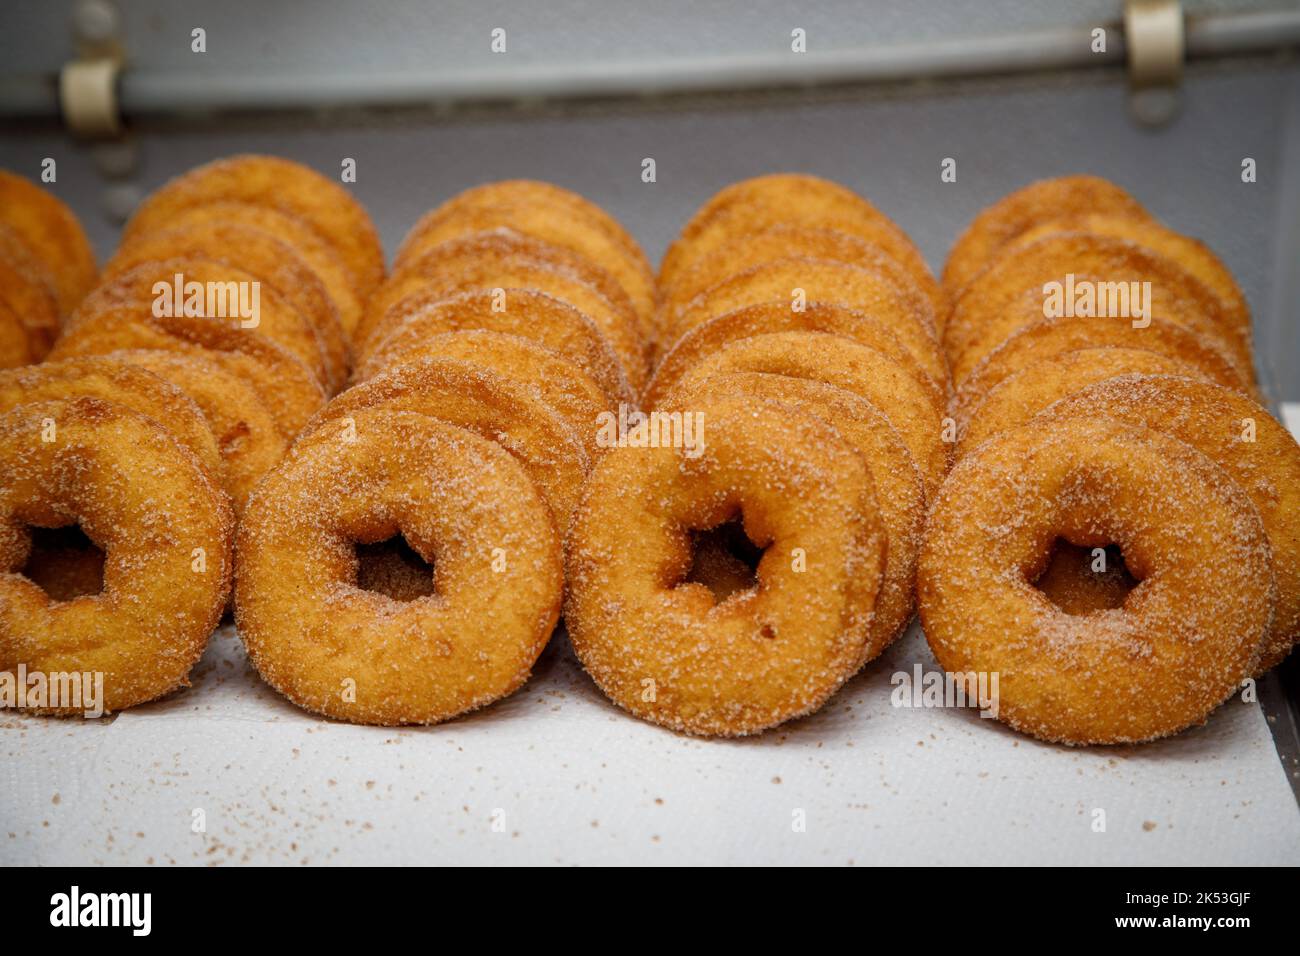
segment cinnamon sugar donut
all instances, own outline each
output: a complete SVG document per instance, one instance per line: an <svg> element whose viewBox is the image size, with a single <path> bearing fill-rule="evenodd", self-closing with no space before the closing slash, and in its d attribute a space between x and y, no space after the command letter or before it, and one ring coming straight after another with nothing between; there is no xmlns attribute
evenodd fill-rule
<svg viewBox="0 0 1300 956"><path fill-rule="evenodd" d="M95 282L97 270L95 257L78 219L64 203L48 191L20 176L0 170L0 223L15 232L36 264L40 281L51 286L60 315L69 315Z"/></svg>
<svg viewBox="0 0 1300 956"><path fill-rule="evenodd" d="M947 309L944 297L918 250L896 224L854 191L827 180L809 175L784 173L761 176L735 183L718 192L696 212L666 253L659 274L660 285L670 296L680 277L688 268L719 251L747 241L749 237L780 224L832 229L874 243L895 260L927 298L935 315L943 315Z"/></svg>
<svg viewBox="0 0 1300 956"><path fill-rule="evenodd" d="M1139 220L1149 220L1150 216L1136 199L1123 189L1097 176L1073 175L1037 181L1007 195L982 211L957 240L950 253L942 275L943 289L954 298L1011 243L1027 231L1044 222L1078 214L1094 213Z"/></svg>
<svg viewBox="0 0 1300 956"><path fill-rule="evenodd" d="M426 358L416 363L400 365L340 394L321 410L294 447L315 444L321 436L335 441L340 421L355 429L355 417L360 410L377 407L392 411L411 411L456 425L497 443L519 461L550 507L557 528L564 530L583 490L590 462L580 439L561 415L508 378L471 363L442 358Z"/></svg>
<svg viewBox="0 0 1300 956"><path fill-rule="evenodd" d="M927 499L936 491L947 469L947 447L942 441L942 408L934 402L932 394L884 354L845 337L815 332L788 332L762 335L736 341L699 362L679 379L677 388L688 389L698 381L725 372L758 372L822 382L854 393L878 408L895 428L920 469L926 487Z"/></svg>
<svg viewBox="0 0 1300 956"><path fill-rule="evenodd" d="M158 698L183 684L221 616L229 590L231 567L229 549L234 521L224 497L195 458L163 426L124 406L91 398L21 404L0 417L0 564L7 573L0 575L0 669L11 673L23 664L29 672L103 674L103 709L113 711ZM54 602L40 587L15 572L24 565L31 543L30 527L58 528L77 523L104 555L103 592ZM46 707L47 711L69 715L83 712L79 706Z"/></svg>
<svg viewBox="0 0 1300 956"><path fill-rule="evenodd" d="M521 336L565 356L598 382L612 404L632 401L632 392L608 341L589 318L565 302L540 292L524 289L505 289L486 292L471 292L448 298L418 292L396 304L391 311L402 318L394 321L393 331L361 362L356 377L362 381L393 365L401 363L412 350L420 351L426 339L441 333L478 329Z"/></svg>
<svg viewBox="0 0 1300 956"><path fill-rule="evenodd" d="M699 324L742 307L768 301L783 301L791 312L801 311L814 303L834 304L864 313L886 326L905 344L913 360L941 390L948 374L934 327L933 316L924 300L913 291L897 285L886 274L841 263L789 257L769 261L730 277L691 300L668 331L673 343Z"/></svg>
<svg viewBox="0 0 1300 956"><path fill-rule="evenodd" d="M958 442L955 454L958 458L994 434L1017 427L1057 400L1088 386L1116 376L1131 374L1203 377L1194 367L1159 353L1138 349L1103 347L1070 351L1030 364L1006 377L975 407L966 420L957 420Z"/></svg>
<svg viewBox="0 0 1300 956"><path fill-rule="evenodd" d="M239 529L235 599L237 624L252 662L266 681L300 707L350 722L388 725L433 723L454 717L511 693L525 682L557 621L563 584L562 550L546 506L519 464L497 445L455 426L418 414L374 408L356 412L354 442L320 442L291 453L255 490ZM358 587L356 545L384 541L399 533L433 570L436 593L403 603Z"/></svg>
<svg viewBox="0 0 1300 956"><path fill-rule="evenodd" d="M1102 416L1159 431L1189 445L1217 464L1246 494L1259 512L1270 546L1278 586L1276 610L1264 643L1259 666L1260 673L1283 661L1300 636L1300 448L1289 432L1256 403L1239 393L1208 382L1182 377L1133 375L1109 379L1070 394L1037 416L1046 423L1064 416Z"/></svg>
<svg viewBox="0 0 1300 956"><path fill-rule="evenodd" d="M585 669L612 701L639 718L692 734L731 736L755 733L817 709L853 674L862 659L881 577L884 545L870 473L858 454L828 423L789 407L736 398L696 404L691 411L704 417L705 450L694 458L678 447L614 448L597 464L570 536L567 560L569 587L565 616L573 646ZM757 586L717 604L706 586L684 582L691 564L690 531L715 527L739 515L750 540L766 550L757 567Z"/></svg>
<svg viewBox="0 0 1300 956"><path fill-rule="evenodd" d="M1258 514L1243 491L1217 465L1179 440L1111 420L1075 416L1031 423L993 438L955 466L930 513L918 571L918 604L927 640L946 672L999 674L997 718L1040 739L1073 744L1133 743L1164 736L1201 722L1253 672L1271 615L1275 592L1268 542ZM1083 547L1117 544L1138 584L1119 608L1076 616L1065 613L1031 585L1047 563L1055 540Z"/></svg>
<svg viewBox="0 0 1300 956"><path fill-rule="evenodd" d="M124 229L123 244L145 233L172 228L179 215L194 207L219 202L240 202L270 208L306 223L337 255L348 270L357 296L363 301L380 285L384 276L384 254L377 234L366 211L340 184L299 163L277 157L245 154L204 164L168 182L142 203Z"/></svg>

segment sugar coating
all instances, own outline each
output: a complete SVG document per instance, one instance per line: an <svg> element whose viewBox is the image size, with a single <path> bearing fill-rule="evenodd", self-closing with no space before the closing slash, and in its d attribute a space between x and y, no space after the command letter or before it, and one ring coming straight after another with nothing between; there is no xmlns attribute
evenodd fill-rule
<svg viewBox="0 0 1300 956"><path fill-rule="evenodd" d="M94 253L75 214L51 192L15 174L0 169L0 223L15 233L43 278L52 288L60 315L69 315L95 282L97 268Z"/></svg>

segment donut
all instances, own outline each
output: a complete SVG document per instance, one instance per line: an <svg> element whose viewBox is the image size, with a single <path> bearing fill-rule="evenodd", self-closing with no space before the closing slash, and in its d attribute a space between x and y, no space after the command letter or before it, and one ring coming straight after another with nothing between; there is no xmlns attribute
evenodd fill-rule
<svg viewBox="0 0 1300 956"><path fill-rule="evenodd" d="M877 518L871 475L858 453L830 424L788 406L730 398L693 406L704 422L705 451L693 459L681 448L614 448L597 463L569 538L565 619L573 647L586 671L613 702L639 718L690 734L728 736L749 735L818 709L855 671L862 659L884 561L884 536ZM748 539L766 550L757 567L758 586L716 604L708 587L684 581L691 565L690 532L716 527L740 516Z"/></svg>
<svg viewBox="0 0 1300 956"><path fill-rule="evenodd" d="M13 572L21 575L41 589L54 602L66 602L78 597L98 595L103 589L105 555L74 525L57 528L30 528L31 543L25 563Z"/></svg>
<svg viewBox="0 0 1300 956"><path fill-rule="evenodd" d="M1066 615L1083 615L1097 611L1120 608L1138 582L1129 573L1118 548L1111 546L1104 548L1084 548L1059 540L1053 546L1046 568L1032 585Z"/></svg>
<svg viewBox="0 0 1300 956"><path fill-rule="evenodd" d="M1073 350L1028 365L1009 375L993 388L965 419L956 419L958 439L955 456L959 458L994 434L1019 426L1055 401L1087 386L1119 375L1134 374L1203 377L1194 367L1159 353L1140 349L1102 347Z"/></svg>
<svg viewBox="0 0 1300 956"><path fill-rule="evenodd" d="M603 451L596 439L600 415L609 410L609 401L593 378L558 353L520 336L480 330L464 330L433 335L402 353L404 363L415 363L428 358L442 358L467 362L486 369L529 390L534 397L560 414L583 443L589 457L593 462Z"/></svg>
<svg viewBox="0 0 1300 956"><path fill-rule="evenodd" d="M1161 737L1201 722L1253 672L1271 615L1275 592L1268 542L1257 511L1224 471L1188 445L1159 433L1104 418L1069 417L1002 432L955 465L929 515L918 570L918 607L927 641L944 671L959 675L998 674L996 718L1040 739L1071 744L1133 743ZM1065 613L1029 583L1042 572L1057 538L1083 548L1116 544L1138 584L1120 608L1077 616Z"/></svg>
<svg viewBox="0 0 1300 956"><path fill-rule="evenodd" d="M27 344L25 351L36 360L45 355L59 334L61 316L55 288L42 265L30 252L13 229L0 226L0 302L18 318L20 328Z"/></svg>
<svg viewBox="0 0 1300 956"><path fill-rule="evenodd" d="M1247 376L1226 353L1185 328L1155 317L1147 328L1136 329L1126 322L1100 322L1090 317L1073 316L1042 320L1021 329L981 360L957 390L953 399L953 418L964 421L990 390L1009 375L1028 365L1077 349L1109 346L1142 349L1157 352L1196 368L1202 375L1225 386L1247 393L1251 391Z"/></svg>
<svg viewBox="0 0 1300 956"><path fill-rule="evenodd" d="M343 392L322 409L295 446L316 443L320 436L336 441L340 421L352 429L358 412L370 408L409 411L451 423L497 442L519 461L550 507L557 527L563 531L579 499L591 464L581 441L562 416L509 379L480 366L448 359L428 358L414 364L403 364Z"/></svg>
<svg viewBox="0 0 1300 956"><path fill-rule="evenodd" d="M291 441L326 401L320 382L301 361L275 342L205 319L180 316L154 317L133 306L117 310L101 310L94 316L85 316L74 331L64 334L49 355L50 362L77 356L102 355L125 349L159 349L206 357L249 383L261 397L261 404L273 417L282 437Z"/></svg>
<svg viewBox="0 0 1300 956"><path fill-rule="evenodd" d="M0 170L0 223L16 233L36 264L41 282L47 282L52 288L60 315L69 315L96 281L97 267L94 253L77 218L65 204L45 189L20 176Z"/></svg>
<svg viewBox="0 0 1300 956"><path fill-rule="evenodd" d="M729 278L692 299L670 331L673 342L702 323L745 306L767 301L783 301L791 312L805 309L812 303L836 304L869 315L892 331L906 346L913 360L936 385L946 382L946 366L934 328L932 315L923 299L896 284L884 274L842 263L796 258L775 259ZM797 304L794 298L797 289L802 295Z"/></svg>
<svg viewBox="0 0 1300 956"><path fill-rule="evenodd" d="M1030 244L1049 235L1064 232L1080 232L1109 236L1130 242L1173 260L1189 272L1220 300L1227 322L1227 327L1237 337L1250 341L1251 315L1246 298L1231 273L1211 249L1202 242L1169 229L1154 221L1087 213L1070 218L1053 220L1028 230L1007 247L1014 248Z"/></svg>
<svg viewBox="0 0 1300 956"><path fill-rule="evenodd" d="M980 213L956 241L950 253L942 274L942 286L954 300L980 272L997 258L1001 251L1025 232L1045 222L1081 214L1093 213L1138 220L1150 220L1150 216L1136 199L1117 185L1096 176L1074 175L1037 181L1007 195Z"/></svg>
<svg viewBox="0 0 1300 956"><path fill-rule="evenodd" d="M1230 337L1219 298L1175 262L1124 240L1082 233L1058 233L1006 253L976 278L956 301L943 336L954 382L960 384L980 360L1016 331L1048 316L1049 296L1044 287L1057 282L1065 295L1066 283L1073 281L1075 290L1107 290L1107 306L1093 311L1111 311L1109 290L1130 291L1133 283L1150 282L1149 314L1189 328L1217 346L1222 344L1246 371L1253 369L1253 356L1248 343ZM1096 322L1145 322L1140 317L1126 315L1097 315ZM1115 311L1124 311L1121 298Z"/></svg>
<svg viewBox="0 0 1300 956"><path fill-rule="evenodd" d="M697 325L679 339L662 358L642 397L642 405L652 408L684 373L703 358L732 342L759 334L796 331L824 332L849 338L880 351L896 362L928 389L939 402L945 399L946 388L930 376L896 334L876 317L843 306L824 303L811 303L801 311L791 311L788 300L776 300L745 306Z"/></svg>
<svg viewBox="0 0 1300 956"><path fill-rule="evenodd" d="M527 288L546 293L576 308L591 319L608 340L634 390L644 386L647 373L645 351L631 303L616 284L606 276L606 284L621 297L623 308L616 306L592 280L599 282L602 272L576 253L500 230L473 235L436 246L395 272L370 302L361 334L370 336L365 342L380 341L394 326L388 310L403 299L418 292L444 299L464 292L511 288Z"/></svg>
<svg viewBox="0 0 1300 956"><path fill-rule="evenodd" d="M815 381L842 388L864 398L882 412L897 431L922 473L928 499L937 489L947 469L947 449L942 440L942 410L929 391L883 353L841 336L812 332L787 332L760 335L734 342L700 361L678 380L677 388L690 389L701 379L728 372L759 372Z"/></svg>
<svg viewBox="0 0 1300 956"><path fill-rule="evenodd" d="M253 664L268 683L300 707L348 722L388 725L437 723L491 702L522 686L557 622L563 587L562 549L545 504L520 465L498 445L460 428L413 412L363 408L355 415L355 441L320 442L287 456L255 489L238 532L235 601L237 625ZM357 586L356 545L385 541L399 534L433 570L436 593L404 603Z"/></svg>
<svg viewBox="0 0 1300 956"><path fill-rule="evenodd" d="M946 313L946 300L916 247L896 224L853 190L815 176L784 173L762 176L735 183L717 193L697 211L665 253L658 278L666 296L671 296L682 274L715 253L745 244L751 237L775 226L799 226L837 230L876 245L899 264L929 301L936 316Z"/></svg>
<svg viewBox="0 0 1300 956"><path fill-rule="evenodd" d="M923 482L918 467L893 426L877 408L852 393L823 383L758 373L732 373L704 379L688 391L673 391L669 407L687 410L702 402L733 396L786 404L829 422L858 453L870 470L886 544L881 586L861 663L874 659L904 631L914 611L915 572L926 508ZM728 588L741 570L732 551L721 547L716 539L706 540L713 545L695 553L701 581L717 593Z"/></svg>
<svg viewBox="0 0 1300 956"><path fill-rule="evenodd" d="M220 456L220 483L230 496L236 518L242 515L246 499L258 480L280 460L288 445L266 403L251 383L217 360L198 351L186 352L157 349L129 349L106 354L105 359L126 363L145 369L180 389L198 406L216 442L216 449Z"/></svg>
<svg viewBox="0 0 1300 956"><path fill-rule="evenodd" d="M105 265L101 282L106 282L137 266L178 258L197 258L242 270L255 277L313 325L334 367L346 368L350 361L350 343L341 323L338 312L324 285L291 245L258 228L239 224L209 223L150 233L123 248Z"/></svg>
<svg viewBox="0 0 1300 956"><path fill-rule="evenodd" d="M632 402L632 392L609 343L592 321L576 309L547 294L521 288L465 293L447 299L420 292L399 302L390 310L402 318L394 320L394 330L360 363L356 377L362 381L401 361L411 349L420 349L426 339L441 333L476 329L521 336L563 355L596 380L612 405Z"/></svg>
<svg viewBox="0 0 1300 956"><path fill-rule="evenodd" d="M29 673L102 673L104 711L114 711L157 698L184 684L225 607L231 576L230 544L234 521L227 503L195 457L162 426L127 407L91 398L21 404L0 417L0 561L6 573L0 576L0 670L12 673L23 665ZM104 555L103 592L60 603L17 572L28 558L32 527L59 528L75 523ZM44 709L59 714L79 714L83 708L63 705Z"/></svg>
<svg viewBox="0 0 1300 956"><path fill-rule="evenodd" d="M341 185L299 163L273 156L239 155L199 166L165 184L140 205L123 231L124 244L145 233L170 229L180 214L194 207L219 202L240 202L269 208L303 221L333 250L349 272L355 293L363 302L382 282L384 275L384 255L377 233L366 211Z"/></svg>
<svg viewBox="0 0 1300 956"><path fill-rule="evenodd" d="M934 281L922 264L923 278L919 279L878 244L852 234L818 226L784 223L765 228L753 235L746 235L744 242L727 244L682 269L671 287L664 290L660 305L661 325L677 316L689 301L707 289L732 276L773 260L792 257L841 263L882 273L897 285L924 299L925 310L939 330L947 311L936 312L935 299L925 291L936 289Z"/></svg>
<svg viewBox="0 0 1300 956"><path fill-rule="evenodd" d="M1300 447L1288 431L1251 399L1215 384L1183 377L1134 375L1110 379L1075 392L1048 407L1038 418L1049 422L1065 416L1101 416L1152 429L1186 443L1214 462L1243 490L1257 509L1270 545L1278 587L1275 612L1265 640L1258 669L1261 674L1282 661L1300 636ZM1249 427L1253 441L1245 440Z"/></svg>
<svg viewBox="0 0 1300 956"><path fill-rule="evenodd" d="M202 411L184 391L147 370L106 358L81 358L36 365L0 373L0 414L28 402L94 398L133 410L165 428L196 457L209 476L215 478L221 474L221 461L213 434Z"/></svg>
<svg viewBox="0 0 1300 956"><path fill-rule="evenodd" d="M247 226L261 230L292 246L295 252L316 275L325 288L347 335L352 338L361 320L363 307L348 270L332 247L305 222L297 217L272 208L247 202L217 201L179 210L175 214L170 231L205 227L212 224ZM133 244L133 240L127 237L120 249L129 249Z"/></svg>
<svg viewBox="0 0 1300 956"><path fill-rule="evenodd" d="M631 300L638 319L642 340L648 343L655 341L654 310L656 297L654 275L641 248L616 220L595 204L573 192L548 183L526 180L510 180L491 183L464 191L420 219L406 236L395 257L394 268L401 268L432 247L466 235L504 227L533 238L576 252L613 277Z"/></svg>

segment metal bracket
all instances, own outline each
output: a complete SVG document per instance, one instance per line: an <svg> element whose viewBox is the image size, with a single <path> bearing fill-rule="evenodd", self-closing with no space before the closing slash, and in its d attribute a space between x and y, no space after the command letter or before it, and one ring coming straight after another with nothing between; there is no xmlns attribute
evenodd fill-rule
<svg viewBox="0 0 1300 956"><path fill-rule="evenodd" d="M1184 14L1179 0L1126 0L1124 10L1125 40L1129 72L1130 108L1135 119L1145 125L1156 126L1166 124L1178 114L1181 106L1181 82L1186 49Z"/></svg>
<svg viewBox="0 0 1300 956"><path fill-rule="evenodd" d="M119 40L120 16L116 7L108 0L80 0L72 10L72 23L79 58L64 64L59 77L59 98L62 115L70 131L75 135L90 138L115 137L122 132L121 112L118 97L118 81L123 62L122 48Z"/></svg>

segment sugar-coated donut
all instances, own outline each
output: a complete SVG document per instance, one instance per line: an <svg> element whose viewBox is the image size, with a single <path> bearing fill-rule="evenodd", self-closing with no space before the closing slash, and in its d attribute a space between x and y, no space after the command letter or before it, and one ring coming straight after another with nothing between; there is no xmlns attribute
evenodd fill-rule
<svg viewBox="0 0 1300 956"><path fill-rule="evenodd" d="M1175 261L1118 238L1082 233L1056 233L1024 247L1010 249L972 282L956 301L945 328L944 341L954 381L959 385L979 361L1016 331L1050 315L1048 285L1059 282L1063 306L1076 305L1063 314L1084 314L1075 303L1068 302L1070 281L1077 295L1106 291L1106 308L1095 307L1094 312L1111 312L1109 291L1115 283L1117 311L1124 311L1119 291L1128 293L1130 313L1134 283L1150 282L1149 314L1188 327L1209 341L1230 351L1244 371L1253 372L1253 359L1249 343L1232 337L1220 299ZM1096 322L1144 323L1138 315L1097 315Z"/></svg>
<svg viewBox="0 0 1300 956"><path fill-rule="evenodd" d="M995 437L955 465L930 513L918 571L918 606L927 639L941 666L952 674L998 674L997 718L1040 739L1075 744L1132 743L1164 736L1201 722L1253 673L1272 612L1275 590L1269 547L1260 517L1244 492L1218 466L1186 444L1149 429L1139 429L1108 419L1075 416L1030 424ZM1082 548L1118 544L1128 569L1139 582L1120 608L1076 616L1065 613L1031 585L1045 567L1058 537Z"/></svg>
<svg viewBox="0 0 1300 956"><path fill-rule="evenodd" d="M954 453L957 458L964 455L994 434L1017 427L1057 400L1088 386L1116 376L1129 374L1186 376L1204 378L1196 368L1160 353L1139 349L1100 347L1069 351L1028 365L1009 375L990 391L965 420L957 419L958 443Z"/></svg>
<svg viewBox="0 0 1300 956"><path fill-rule="evenodd" d="M1038 418L1048 421L1064 416L1104 416L1165 433L1200 451L1224 470L1249 497L1260 514L1270 545L1278 586L1276 610L1261 653L1260 672L1280 664L1300 637L1300 449L1292 435L1262 407L1239 393L1211 383L1181 377L1159 376L1123 376L1095 384L1070 395L1046 409Z"/></svg>
<svg viewBox="0 0 1300 956"><path fill-rule="evenodd" d="M750 237L778 224L832 229L861 238L880 247L903 268L930 301L934 313L941 316L946 309L945 299L915 245L895 223L855 192L834 182L810 175L783 173L756 177L733 184L718 192L694 214L665 254L658 277L663 290L673 290L684 271L718 251L747 241Z"/></svg>
<svg viewBox="0 0 1300 956"><path fill-rule="evenodd" d="M95 283L97 270L95 257L78 219L65 204L51 193L22 177L0 169L0 223L16 232L53 289L61 315L69 315Z"/></svg>
<svg viewBox="0 0 1300 956"><path fill-rule="evenodd" d="M678 388L691 388L696 381L726 372L758 372L822 382L856 393L881 411L897 431L922 472L928 499L937 489L948 467L948 450L943 438L942 408L929 391L889 357L876 350L841 336L815 332L787 332L760 335L734 342L700 361L678 380Z"/></svg>
<svg viewBox="0 0 1300 956"><path fill-rule="evenodd" d="M301 164L278 157L245 154L211 162L171 180L148 197L135 212L124 231L123 243L145 233L172 228L179 215L192 207L218 202L242 202L270 208L302 220L333 249L350 273L354 289L362 302L378 287L384 276L384 254L372 221L359 203L338 183Z"/></svg>
<svg viewBox="0 0 1300 956"><path fill-rule="evenodd" d="M102 355L125 349L160 349L204 356L247 381L261 395L263 407L271 413L283 438L291 441L325 402L324 388L304 363L274 341L204 319L179 316L157 318L141 311L136 305L120 309L100 310L96 315L83 317L76 330L63 335L49 355L50 361L77 356Z"/></svg>
<svg viewBox="0 0 1300 956"><path fill-rule="evenodd" d="M858 451L870 471L886 545L882 583L864 651L863 663L875 658L905 630L914 610L915 568L926 511L924 487L918 467L897 432L881 412L856 394L818 382L759 373L730 373L701 380L688 390L673 391L665 407L689 410L700 402L733 396L787 404L828 422ZM737 570L725 550L721 556L706 550L700 580L714 588Z"/></svg>
<svg viewBox="0 0 1300 956"><path fill-rule="evenodd" d="M888 356L929 389L937 400L944 401L946 393L945 378L933 379L903 341L890 327L875 316L838 305L812 302L800 311L791 310L788 300L781 299L745 306L697 325L681 337L661 359L642 396L642 406L652 408L694 364L731 342L761 334L796 331L821 332L843 336L873 348Z"/></svg>
<svg viewBox="0 0 1300 956"><path fill-rule="evenodd" d="M877 517L871 475L855 449L828 423L790 407L729 398L695 405L690 411L703 417L704 451L694 458L677 447L614 448L597 464L570 536L567 560L569 590L564 613L573 646L584 667L610 699L637 717L693 734L730 736L755 733L817 709L855 672L863 655L884 561L884 537ZM748 539L766 550L757 567L757 586L717 604L707 586L684 581L691 565L690 532L718 526L740 515Z"/></svg>
<svg viewBox="0 0 1300 956"><path fill-rule="evenodd" d="M29 672L103 674L103 709L112 711L155 699L182 685L221 616L229 592L233 519L226 501L197 460L163 426L123 406L91 398L23 404L0 416L0 562L7 573L0 575L0 668L11 673L23 664ZM75 522L105 555L102 592L59 603L19 573L31 544L30 526L58 528ZM46 707L60 714L82 713L80 706Z"/></svg>
<svg viewBox="0 0 1300 956"><path fill-rule="evenodd" d="M362 301L353 285L351 274L331 245L300 218L276 209L248 202L228 201L215 201L177 211L171 222L174 230L218 224L244 225L261 230L290 245L316 275L325 287L332 302L338 310L340 321L349 337L353 336L362 316ZM135 243L131 237L126 237L121 248L126 249Z"/></svg>
<svg viewBox="0 0 1300 956"><path fill-rule="evenodd" d="M784 301L792 312L802 311L813 303L835 304L867 314L889 328L902 341L929 378L939 386L946 382L946 365L934 328L933 317L925 300L912 290L898 285L884 273L832 261L789 257L769 261L730 277L691 300L669 330L673 342L700 324L736 309L766 301Z"/></svg>
<svg viewBox="0 0 1300 956"><path fill-rule="evenodd" d="M631 303L622 289L598 268L576 253L502 229L436 245L394 272L368 304L366 321L360 331L362 352L385 337L401 319L401 312L389 312L392 306L417 293L444 299L465 292L524 287L546 293L572 306L591 319L608 340L634 390L643 388L647 374L645 348ZM619 298L611 300L598 284L603 274L610 294Z"/></svg>
<svg viewBox="0 0 1300 956"><path fill-rule="evenodd" d="M394 268L401 268L428 249L449 240L491 229L504 228L574 251L614 277L630 299L636 311L642 339L648 343L656 339L654 324L655 290L654 275L639 245L614 218L595 204L573 192L548 183L526 180L499 181L465 190L420 219L403 240L394 261Z"/></svg>
<svg viewBox="0 0 1300 956"><path fill-rule="evenodd" d="M985 357L970 373L954 394L952 407L955 420L965 420L991 389L1008 376L1026 366L1077 349L1111 346L1155 351L1192 366L1209 379L1244 393L1251 391L1247 376L1227 353L1184 327L1154 317L1146 328L1133 328L1130 323L1102 321L1092 317L1072 316L1041 320L1018 331Z"/></svg>
<svg viewBox="0 0 1300 956"><path fill-rule="evenodd" d="M959 237L951 250L942 275L943 288L953 297L958 296L975 276L992 262L1006 246L1028 230L1044 222L1081 213L1094 213L1149 221L1150 216L1139 202L1125 190L1099 177L1082 175L1073 175L1037 181L1007 195L982 211Z"/></svg>
<svg viewBox="0 0 1300 956"><path fill-rule="evenodd" d="M129 349L106 354L105 358L138 366L166 380L184 392L200 409L215 440L220 459L220 483L230 495L236 518L242 515L246 499L258 480L280 460L288 445L265 401L253 385L214 357L198 352L171 351L160 349Z"/></svg>
<svg viewBox="0 0 1300 956"><path fill-rule="evenodd" d="M290 455L256 488L239 529L235 600L237 624L251 660L265 680L300 707L347 721L383 725L435 723L456 716L511 693L525 682L558 619L563 585L562 549L546 505L519 464L497 445L453 425L410 412L364 409L355 414L355 441L320 442ZM403 603L357 586L357 545L384 541L399 533L433 570L436 593Z"/></svg>
<svg viewBox="0 0 1300 956"><path fill-rule="evenodd" d="M335 441L341 423L352 432L358 412L369 407L415 412L462 427L500 445L520 462L550 507L557 528L564 530L579 499L591 464L579 436L560 414L507 377L471 363L442 358L424 358L417 363L403 364L345 391L323 408L294 447L317 443L320 437Z"/></svg>
<svg viewBox="0 0 1300 956"><path fill-rule="evenodd" d="M186 393L171 383L147 370L112 359L95 357L49 362L0 373L0 414L28 402L95 398L131 409L164 427L186 448L193 453L211 478L220 479L221 461L214 436L202 411Z"/></svg>
<svg viewBox="0 0 1300 956"><path fill-rule="evenodd" d="M632 392L610 344L593 322L576 308L547 294L527 289L506 289L466 293L448 299L420 292L399 302L390 310L402 316L393 329L360 364L355 376L362 381L395 364L400 364L411 349L421 350L426 339L442 333L476 329L522 336L565 356L598 382L612 404L632 401Z"/></svg>

